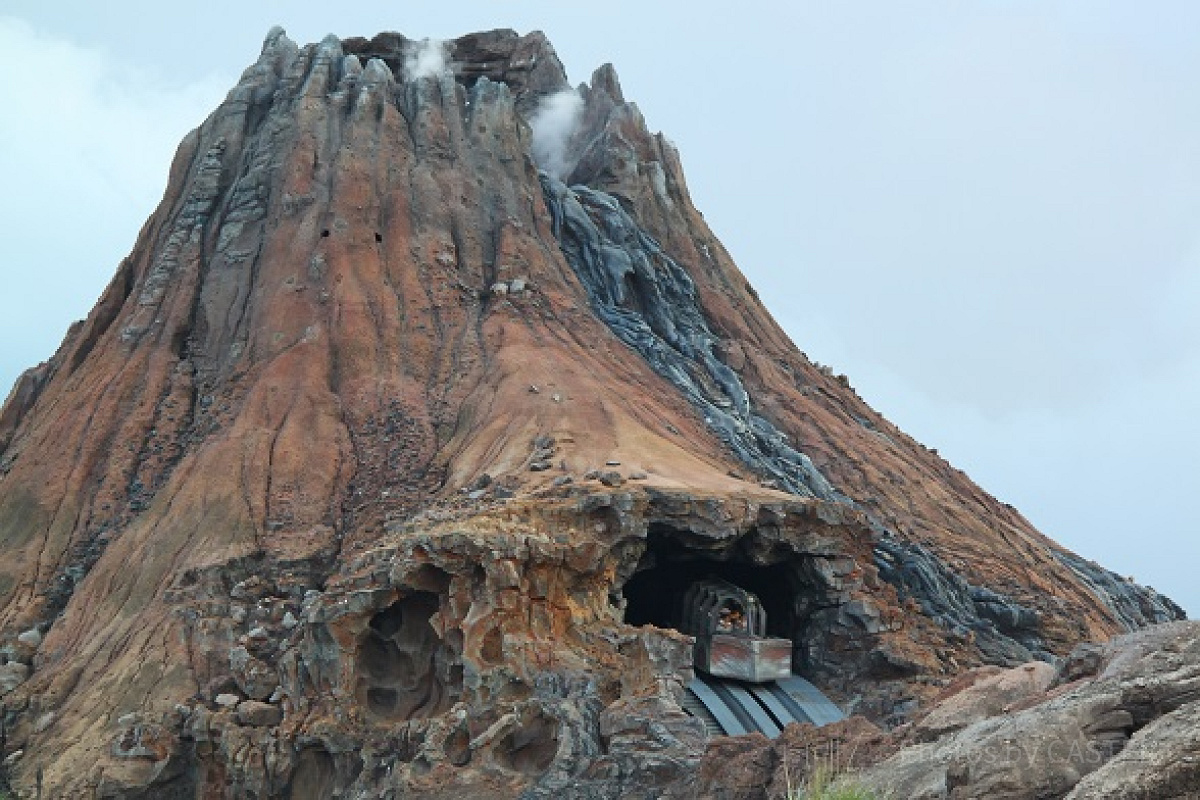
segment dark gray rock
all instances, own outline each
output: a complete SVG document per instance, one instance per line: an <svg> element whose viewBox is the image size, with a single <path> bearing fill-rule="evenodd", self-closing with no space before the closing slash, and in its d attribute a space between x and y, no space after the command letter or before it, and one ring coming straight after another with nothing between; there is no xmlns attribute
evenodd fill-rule
<svg viewBox="0 0 1200 800"><path fill-rule="evenodd" d="M282 710L277 706L254 700L247 700L237 706L236 714L239 722L244 725L255 727L267 727L279 725L282 721Z"/></svg>
<svg viewBox="0 0 1200 800"><path fill-rule="evenodd" d="M702 414L707 424L739 458L795 494L832 500L840 496L806 456L792 448L775 425L753 411L750 398L737 373L716 356L717 339L703 314L692 278L640 227L613 196L581 185L570 187L543 173L541 179L555 234L567 260L583 283L594 311L623 342L642 355L657 372L676 386Z"/></svg>
<svg viewBox="0 0 1200 800"><path fill-rule="evenodd" d="M901 600L912 598L919 604L922 612L953 632L965 637L973 633L977 644L987 663L1011 667L1033 660L1050 660L1036 635L1038 624L1036 613L989 589L971 586L931 551L921 545L902 541L884 531L875 547L875 562L881 578L896 587Z"/></svg>
<svg viewBox="0 0 1200 800"><path fill-rule="evenodd" d="M1054 551L1054 556L1077 575L1110 610L1115 620L1121 624L1127 632L1152 624L1186 619L1186 612L1176 604L1150 587L1143 587L1073 553Z"/></svg>
<svg viewBox="0 0 1200 800"><path fill-rule="evenodd" d="M599 472L598 478L601 483L610 487L616 487L624 484L624 479L619 471L612 470Z"/></svg>

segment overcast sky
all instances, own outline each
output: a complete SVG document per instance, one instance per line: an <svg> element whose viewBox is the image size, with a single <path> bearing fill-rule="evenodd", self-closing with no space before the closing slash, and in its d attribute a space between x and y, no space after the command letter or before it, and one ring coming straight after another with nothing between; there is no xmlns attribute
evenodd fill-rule
<svg viewBox="0 0 1200 800"><path fill-rule="evenodd" d="M86 315L164 190L169 160L179 139L208 114L255 56L270 25L283 24L297 43L396 29L408 36L446 38L490 27L546 30L575 83L604 61L615 63L628 97L680 147L694 200L801 350L848 376L867 401L1071 549L1165 592L1200 613L1200 531L1190 507L1200 491L1200 82L1200 2L1024 2L654 3L488 2L355 4L282 0L200 4L15 0L0 7L0 233L0 394L22 369L50 356L71 321Z"/></svg>

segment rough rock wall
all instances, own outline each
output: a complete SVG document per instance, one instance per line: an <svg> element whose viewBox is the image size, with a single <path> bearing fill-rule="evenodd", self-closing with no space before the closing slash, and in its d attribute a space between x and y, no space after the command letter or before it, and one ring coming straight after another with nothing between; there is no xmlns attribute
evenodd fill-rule
<svg viewBox="0 0 1200 800"><path fill-rule="evenodd" d="M796 663L848 704L882 720L902 715L962 664L1017 658L1025 650L1062 652L1077 641L1175 613L1153 595L1075 560L866 407L843 382L813 367L777 328L691 205L674 148L649 132L607 67L595 73L570 142L571 189L538 176L527 119L544 95L567 87L561 66L541 34L478 33L448 44L449 70L417 78L404 73L419 44L394 34L298 47L277 30L219 109L180 145L163 201L89 318L72 329L53 359L24 376L0 413L0 681L6 773L21 791L89 796L319 797L339 787L450 796L541 796L579 785L579 797L658 791L696 763L703 737L674 701L689 658L677 634L623 625L636 581L699 563L753 580L765 569L790 588L773 602L797 640ZM625 296L620 270L601 283L580 267L581 241L608 248L617 236L640 266L642 286ZM568 200L609 233L564 236ZM799 505L778 487L828 498Z"/></svg>

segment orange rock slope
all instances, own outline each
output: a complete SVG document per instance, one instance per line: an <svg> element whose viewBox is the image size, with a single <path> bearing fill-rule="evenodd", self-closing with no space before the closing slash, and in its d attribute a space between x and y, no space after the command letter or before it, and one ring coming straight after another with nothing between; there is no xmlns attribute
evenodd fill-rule
<svg viewBox="0 0 1200 800"><path fill-rule="evenodd" d="M0 681L6 778L19 792L63 796L314 797L386 787L420 796L544 796L587 785L593 796L652 796L699 759L705 735L675 702L691 658L679 633L624 622L654 615L653 578L698 562L733 571L772 597L797 644L796 666L845 702L882 721L896 721L959 667L1062 654L1076 643L1181 614L1168 600L1071 555L870 409L841 378L811 364L778 327L690 202L676 151L626 103L610 66L578 90L572 127L553 143L557 174L538 173L545 99L570 88L553 50L541 34L478 33L445 44L445 68L414 75L418 43L395 34L297 47L276 29L222 105L180 145L163 199L91 315L73 327L53 359L23 375L0 413Z"/></svg>

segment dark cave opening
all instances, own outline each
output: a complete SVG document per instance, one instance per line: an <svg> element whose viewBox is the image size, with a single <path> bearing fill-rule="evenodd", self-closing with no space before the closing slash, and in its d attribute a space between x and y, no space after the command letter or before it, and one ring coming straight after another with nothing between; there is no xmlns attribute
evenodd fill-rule
<svg viewBox="0 0 1200 800"><path fill-rule="evenodd" d="M431 592L415 592L398 600L372 616L360 644L357 661L359 700L375 717L392 720L403 720L436 715L450 706L461 692L462 672L458 657L448 645L439 638L430 621L440 606L440 596Z"/></svg>
<svg viewBox="0 0 1200 800"><path fill-rule="evenodd" d="M691 544L698 537L663 526L652 525L648 534L647 545L634 575L625 583L622 591L625 601L624 622L637 626L649 624L664 628L681 629L685 593L693 583L708 578L724 579L757 595L767 614L767 636L794 639L797 631L797 600L803 589L795 562L787 560L765 565L754 561L744 549L735 545L718 551Z"/></svg>

